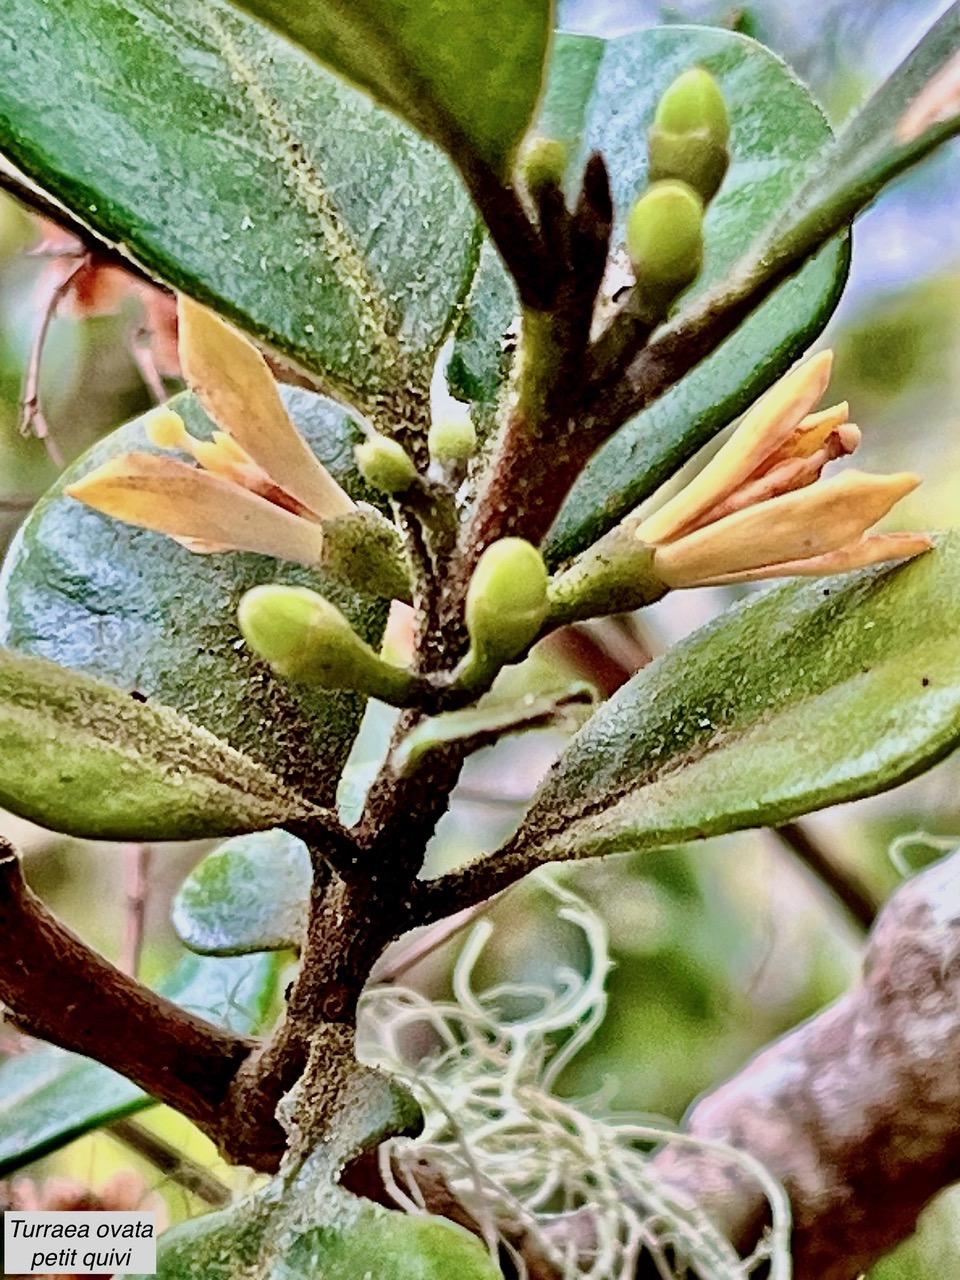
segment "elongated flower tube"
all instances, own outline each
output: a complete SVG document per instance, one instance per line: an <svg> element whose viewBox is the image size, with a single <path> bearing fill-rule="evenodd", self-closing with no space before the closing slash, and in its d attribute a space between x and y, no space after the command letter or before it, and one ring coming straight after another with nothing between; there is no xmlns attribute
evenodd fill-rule
<svg viewBox="0 0 960 1280"><path fill-rule="evenodd" d="M871 475L851 469L824 481L820 476L827 462L853 453L860 441L860 430L849 422L846 403L813 412L829 381L833 354L825 351L792 370L761 398L706 467L650 517L629 516L550 581L550 622L555 625L612 612L632 610L653 603L671 589L731 583L779 577L827 575L881 562L908 559L930 548L932 539L922 532L871 534L869 529L920 482L915 474Z"/></svg>
<svg viewBox="0 0 960 1280"><path fill-rule="evenodd" d="M910 558L931 547L930 537L921 533L869 534L871 527L920 482L914 473L875 476L851 470L824 481L819 478L827 462L855 451L861 432L847 420L847 404L810 413L828 385L833 353L823 352L789 372L749 411L736 431L699 475L662 508L635 528L635 539L653 549L651 570L670 589L785 576L813 576L843 571L879 562Z"/></svg>
<svg viewBox="0 0 960 1280"><path fill-rule="evenodd" d="M218 428L209 442L192 436L180 416L169 409L158 409L145 426L150 442L163 449L178 449L192 456L199 467L173 457L134 451L111 459L65 489L65 493L117 519L169 535L194 552L253 551L307 564L320 563L323 545L322 523L355 511L355 504L316 458L291 421L265 359L247 339L213 313L187 298L179 299L180 357L186 381Z"/></svg>

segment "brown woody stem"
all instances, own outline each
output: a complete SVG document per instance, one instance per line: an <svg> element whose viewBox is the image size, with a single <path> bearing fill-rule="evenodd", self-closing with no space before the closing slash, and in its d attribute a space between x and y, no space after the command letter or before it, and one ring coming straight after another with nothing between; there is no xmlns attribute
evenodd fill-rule
<svg viewBox="0 0 960 1280"><path fill-rule="evenodd" d="M94 1059L118 1071L160 1101L175 1107L213 1138L227 1154L237 1153L222 1109L235 1074L253 1046L249 1040L216 1027L147 988L99 956L51 914L24 881L19 856L7 842L0 840L0 933L5 941L0 954L0 999L9 1008L17 1025L29 1034Z"/></svg>

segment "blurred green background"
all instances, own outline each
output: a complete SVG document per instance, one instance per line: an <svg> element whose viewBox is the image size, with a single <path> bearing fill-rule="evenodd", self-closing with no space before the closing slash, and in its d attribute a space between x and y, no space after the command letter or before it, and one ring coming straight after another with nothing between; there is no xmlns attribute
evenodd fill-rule
<svg viewBox="0 0 960 1280"><path fill-rule="evenodd" d="M607 1023L562 1077L562 1088L574 1095L603 1092L614 1107L680 1118L697 1094L736 1069L757 1049L839 994L856 976L863 931L815 876L771 832L754 832L636 858L627 856L563 871L563 880L594 905L607 922L614 958ZM892 188L857 224L850 287L821 344L838 352L831 399L848 399L865 436L859 461L866 469L915 469L925 482L896 512L904 527L952 526L960 494L960 265L960 153L954 143ZM565 0L560 9L565 26L608 35L654 21L705 21L735 26L773 46L808 80L836 126L857 107L945 5L903 0L864 4L849 0L799 7L786 0L747 6L693 3L660 6L643 0ZM108 314L86 314L69 302L51 327L42 358L41 399L53 439L67 459L152 402L130 340L143 317L139 296L130 292L109 302ZM22 210L4 197L0 201L0 538L7 543L27 507L57 473L41 441L24 438L18 428L21 387L56 258L35 251L43 234ZM960 769L954 759L894 793L810 817L805 828L880 904L909 866L919 866L941 850L924 843L923 834L960 840ZM86 939L115 959L127 953L140 855L135 848L76 842L4 817L2 830L25 850L31 885ZM554 730L508 740L473 757L430 851L430 871L448 868L504 839L564 738ZM605 689L730 602L731 591L680 592L638 619L589 624L571 641L545 646L532 663L532 680L552 679L558 671L592 679ZM539 894L522 885L493 909L500 928L480 978L547 979L559 960L569 960L570 930L556 925ZM164 1199L170 1220L200 1211L201 1202L107 1134L86 1137L23 1172L37 1183L61 1175L98 1189L120 1168L133 1167ZM142 972L148 977L167 970L182 951L169 924L170 896L207 846L159 847L148 861ZM878 1280L960 1274L960 1193L948 1193L928 1212L920 1234L873 1270ZM141 1121L239 1190L249 1179L219 1165L209 1144L184 1121L157 1107ZM389 718L382 709L372 711L353 756L345 795L357 796L381 753ZM455 939L420 963L407 978L432 992L446 992ZM0 1052L23 1049L11 1031L0 1026ZM913 833L919 838L892 858L891 842Z"/></svg>

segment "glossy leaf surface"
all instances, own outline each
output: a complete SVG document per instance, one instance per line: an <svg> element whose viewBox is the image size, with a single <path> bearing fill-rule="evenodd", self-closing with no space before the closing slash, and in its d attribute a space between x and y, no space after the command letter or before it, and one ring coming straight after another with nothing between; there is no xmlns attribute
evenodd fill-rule
<svg viewBox="0 0 960 1280"><path fill-rule="evenodd" d="M474 0L468 5L450 0L312 0L291 4L278 0L234 0L239 6L264 20L419 128L466 168L488 167L496 174L506 174L513 153L528 126L538 100L543 67L553 23L553 0Z"/></svg>
<svg viewBox="0 0 960 1280"><path fill-rule="evenodd" d="M332 803L339 773L360 722L364 699L349 693L328 693L296 688L274 677L244 646L236 622L236 607L245 590L259 583L278 580L319 589L345 611L357 631L376 644L387 614L384 602L361 596L310 570L249 554L195 555L164 536L115 521L61 494L63 485L110 457L134 448L152 450L137 419L99 443L67 473L30 515L9 553L1 584L0 639L11 647L93 674L140 698L159 699L265 766L321 804ZM289 389L285 394L297 426L333 474L356 497L368 497L352 467L352 443L357 430L339 407L308 392ZM209 434L210 424L190 394L170 402L197 435Z"/></svg>
<svg viewBox="0 0 960 1280"><path fill-rule="evenodd" d="M177 894L172 907L172 921L180 939L195 952L222 956L299 947L305 930L312 877L309 852L302 841L279 829L238 837L223 844L205 856L189 874Z"/></svg>
<svg viewBox="0 0 960 1280"><path fill-rule="evenodd" d="M960 743L960 534L943 535L934 550L901 567L881 567L771 589L734 608L681 643L630 680L575 737L545 781L524 822L517 843L541 852L544 860L636 850L782 821L817 808L884 790L930 767Z"/></svg>
<svg viewBox="0 0 960 1280"><path fill-rule="evenodd" d="M43 1045L0 1062L0 1176L5 1176L94 1129L153 1104L151 1098L131 1082L101 1064L53 1046ZM276 957L264 955L226 961L185 957L157 989L186 1008L242 1035L260 1030L273 1000L278 970Z"/></svg>
<svg viewBox="0 0 960 1280"><path fill-rule="evenodd" d="M100 234L123 245L159 278L221 311L245 330L357 398L429 376L429 361L441 342L473 270L475 215L453 169L435 147L293 46L218 0L183 0L174 7L155 0L7 0L0 14L0 150Z"/></svg>

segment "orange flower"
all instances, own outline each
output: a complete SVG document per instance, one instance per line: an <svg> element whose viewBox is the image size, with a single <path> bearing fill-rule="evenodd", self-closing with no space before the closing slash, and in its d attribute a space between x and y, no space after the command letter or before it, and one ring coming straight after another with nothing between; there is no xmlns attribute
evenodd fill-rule
<svg viewBox="0 0 960 1280"><path fill-rule="evenodd" d="M762 397L707 466L673 498L636 528L635 538L654 548L653 571L669 588L682 588L794 575L808 576L835 573L882 561L907 559L931 547L929 536L918 533L868 534L868 530L920 482L912 472L878 477L851 470L825 481L820 479L825 463L853 452L861 439L859 429L849 422L846 403L815 413L810 413L827 388L832 365L832 352L823 352L791 371Z"/></svg>
<svg viewBox="0 0 960 1280"><path fill-rule="evenodd" d="M354 503L316 458L292 423L265 360L249 341L219 317L187 298L179 299L180 358L186 380L208 414L220 428L209 442L191 436L179 414L162 407L147 420L146 433L153 444L190 453L199 467L173 457L134 451L111 459L64 490L69 495L117 519L169 535L194 552L246 550L312 565L320 560L323 542L322 522L353 510Z"/></svg>

